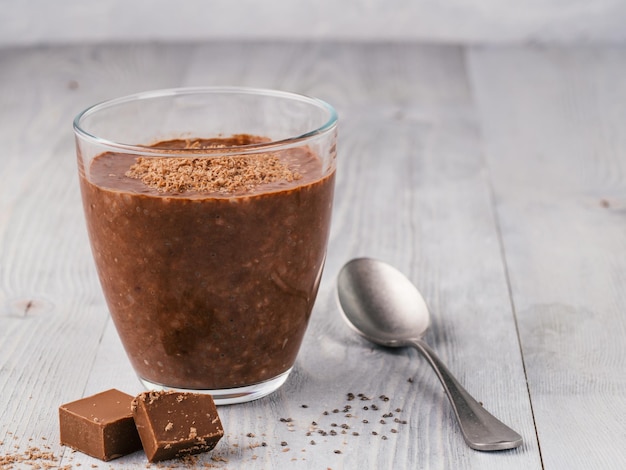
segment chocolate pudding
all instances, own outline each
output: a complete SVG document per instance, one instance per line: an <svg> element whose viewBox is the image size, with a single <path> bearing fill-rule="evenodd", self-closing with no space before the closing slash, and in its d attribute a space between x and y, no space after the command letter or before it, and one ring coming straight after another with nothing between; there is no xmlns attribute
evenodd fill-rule
<svg viewBox="0 0 626 470"><path fill-rule="evenodd" d="M260 139L249 135L221 139L161 142L156 147L172 150L172 157L149 157L107 152L94 158L89 168L81 171L80 182L91 243L100 279L110 312L131 362L141 378L167 387L212 390L245 386L275 378L292 367L305 332L321 278L330 223L334 181L334 169L327 175L317 155L305 146L256 155L207 156L207 150L258 143ZM178 152L182 141L187 150ZM197 148L200 156L189 156Z"/></svg>

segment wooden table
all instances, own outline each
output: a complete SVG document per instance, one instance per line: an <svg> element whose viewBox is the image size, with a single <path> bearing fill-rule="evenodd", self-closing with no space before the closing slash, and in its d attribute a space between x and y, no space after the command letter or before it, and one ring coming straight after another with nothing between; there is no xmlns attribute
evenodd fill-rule
<svg viewBox="0 0 626 470"><path fill-rule="evenodd" d="M198 461L216 468L407 469L617 469L626 468L626 66L626 49L617 47L465 47L411 44L227 43L200 44L91 45L0 49L0 449L6 461L35 446L50 451L57 465L108 468L146 468L145 455L137 453L106 464L58 445L58 405L113 387L134 395L141 390L114 330L98 284L85 229L77 181L71 121L80 110L100 100L149 89L202 85L239 85L285 89L321 97L336 106L340 115L339 160L335 210L326 270L310 326L293 374L279 392L255 402L219 408L227 434L215 450ZM422 292L432 312L432 327L425 337L459 379L485 407L524 436L523 448L486 454L467 448L437 379L424 360L412 350L382 350L360 339L343 324L335 299L335 279L342 264L357 255L385 259L407 274ZM348 393L363 394L371 400L348 400Z"/></svg>

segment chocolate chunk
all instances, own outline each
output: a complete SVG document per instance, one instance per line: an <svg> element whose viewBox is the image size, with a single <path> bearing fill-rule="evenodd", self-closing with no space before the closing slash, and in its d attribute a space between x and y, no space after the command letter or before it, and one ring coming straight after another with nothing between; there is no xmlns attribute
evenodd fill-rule
<svg viewBox="0 0 626 470"><path fill-rule="evenodd" d="M131 404L133 397L115 389L107 391L60 406L59 411L60 433L60 443L105 461L114 459L141 449L141 442L134 423L131 410Z"/></svg>
<svg viewBox="0 0 626 470"><path fill-rule="evenodd" d="M131 407L137 428L147 457L150 462L155 462L198 453L210 451L214 448L224 433L220 419L213 399L210 395L169 391L158 392L153 391L140 394L133 401Z"/></svg>

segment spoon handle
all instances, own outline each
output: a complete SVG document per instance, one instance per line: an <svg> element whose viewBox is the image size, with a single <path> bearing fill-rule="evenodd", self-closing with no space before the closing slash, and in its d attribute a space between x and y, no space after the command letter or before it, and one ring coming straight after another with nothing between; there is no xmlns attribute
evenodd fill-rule
<svg viewBox="0 0 626 470"><path fill-rule="evenodd" d="M442 384L449 399L466 443L473 449L484 451L504 450L516 448L522 444L522 437L491 414L464 389L430 347L420 338L411 342L412 346L422 353L434 370Z"/></svg>

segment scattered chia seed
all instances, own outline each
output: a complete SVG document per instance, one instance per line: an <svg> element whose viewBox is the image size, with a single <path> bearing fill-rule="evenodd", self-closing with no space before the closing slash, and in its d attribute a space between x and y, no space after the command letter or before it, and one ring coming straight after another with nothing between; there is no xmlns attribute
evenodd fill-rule
<svg viewBox="0 0 626 470"><path fill-rule="evenodd" d="M381 419L375 420L371 422L367 419L358 419L362 424L371 426L370 431L372 436L378 436L383 440L388 440L387 436L375 430L371 430L372 427L380 429L380 425L385 425L391 422L391 418L397 427L388 430L393 434L398 434L398 430L397 425L403 424L407 424L407 420L402 420L397 414L403 412L401 408L391 409L391 406L385 405L380 405L381 402L388 402L392 400L384 394L371 398L363 393L355 394L351 392L346 394L345 398L348 402L358 399L362 401L373 401L368 405L364 404L360 408L365 411L373 410L374 411L382 410ZM329 423L322 418L320 421L322 426L331 428L328 432L320 428L320 423L317 421L311 421L308 429L304 430L309 439L309 445L317 445L316 441L309 437L315 434L322 436L327 436L350 435L357 437L363 434L356 430L352 430L353 427L358 429L357 421L351 421L348 420L358 418L358 413L352 413L353 407L349 404L343 404L342 406L322 411L322 416L328 416L334 414L342 413L346 422L342 423L333 422ZM297 427L293 418L279 418L280 422L287 423L288 431L295 431ZM287 452L291 451L286 440L279 443L283 448L282 452ZM306 409L311 407L306 404L301 404L300 407ZM255 437L255 433L249 433L245 435L251 438ZM340 454L342 450L334 450L335 453ZM268 445L264 442L259 445L265 447ZM361 431L368 429L362 426ZM408 381L412 382L412 378Z"/></svg>

